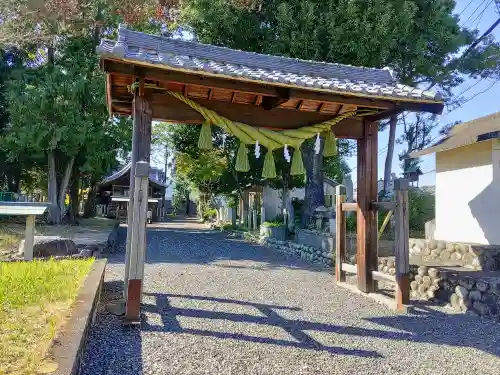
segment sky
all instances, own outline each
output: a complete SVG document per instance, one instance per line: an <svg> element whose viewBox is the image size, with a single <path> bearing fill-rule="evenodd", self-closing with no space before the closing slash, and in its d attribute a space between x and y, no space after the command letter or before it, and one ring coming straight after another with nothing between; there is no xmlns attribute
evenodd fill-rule
<svg viewBox="0 0 500 375"><path fill-rule="evenodd" d="M434 130L433 138L437 141L441 138L438 134L440 128L447 124L457 121L465 122L500 111L500 82L485 79L480 81L469 79L452 91L456 95L463 93L465 99L475 97L461 107L449 113L445 109L440 117L440 126ZM495 0L458 0L455 13L460 15L460 25L470 28L478 28L481 34L485 31L500 17L495 4ZM421 158L420 167L424 175L420 177L419 186L435 185L435 153ZM378 176L383 179L388 137L388 129L379 134ZM402 172L398 155L406 146L396 144L393 158L392 171L399 176ZM351 169L356 167L356 156L348 158L348 163ZM500 25L492 33L496 40L500 40ZM402 128L398 125L396 132L396 138L402 134ZM356 186L356 169L351 174L353 181Z"/></svg>

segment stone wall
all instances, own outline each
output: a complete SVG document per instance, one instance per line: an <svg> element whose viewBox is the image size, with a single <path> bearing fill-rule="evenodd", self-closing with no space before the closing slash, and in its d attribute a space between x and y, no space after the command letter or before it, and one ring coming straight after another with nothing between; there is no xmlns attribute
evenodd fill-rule
<svg viewBox="0 0 500 375"><path fill-rule="evenodd" d="M435 240L410 239L409 245L410 259L410 264L418 264L427 263L435 265L458 267L463 267L469 269L476 270L495 271L500 270L500 246L492 246L450 242Z"/></svg>
<svg viewBox="0 0 500 375"><path fill-rule="evenodd" d="M333 267L334 263L334 254L328 251L296 243L289 241L281 241L271 238L261 238L260 243L266 246L274 248L282 252L296 256L304 260L309 261L313 263L320 264L329 267Z"/></svg>

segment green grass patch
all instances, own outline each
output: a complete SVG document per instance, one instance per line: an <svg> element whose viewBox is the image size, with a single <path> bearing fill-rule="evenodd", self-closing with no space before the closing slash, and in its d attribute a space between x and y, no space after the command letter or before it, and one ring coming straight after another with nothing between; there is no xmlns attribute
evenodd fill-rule
<svg viewBox="0 0 500 375"><path fill-rule="evenodd" d="M0 263L0 359L0 374L11 374L28 375L35 374L48 364L43 361L54 337L68 315L71 305L74 301L80 287L91 268L94 258L81 260L56 260L24 262Z"/></svg>

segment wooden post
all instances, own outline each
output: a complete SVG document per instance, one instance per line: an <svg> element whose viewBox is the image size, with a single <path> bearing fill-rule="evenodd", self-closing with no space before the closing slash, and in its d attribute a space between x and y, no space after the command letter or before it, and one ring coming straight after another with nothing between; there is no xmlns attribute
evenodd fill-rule
<svg viewBox="0 0 500 375"><path fill-rule="evenodd" d="M345 273L342 269L342 265L345 261L346 247L346 219L345 214L342 209L342 204L346 199L346 190L345 186L339 185L336 188L336 211L335 215L336 225L336 247L335 266L336 282L345 282Z"/></svg>
<svg viewBox="0 0 500 375"><path fill-rule="evenodd" d="M254 207L254 209L252 209L252 228L253 230L257 230L257 211Z"/></svg>
<svg viewBox="0 0 500 375"><path fill-rule="evenodd" d="M265 208L262 202L261 211L261 216L260 225L265 222Z"/></svg>
<svg viewBox="0 0 500 375"><path fill-rule="evenodd" d="M25 239L24 244L24 260L29 261L33 260L34 235L35 217L34 215L28 215L26 219Z"/></svg>
<svg viewBox="0 0 500 375"><path fill-rule="evenodd" d="M134 170L135 181L134 200L134 209L131 229L131 245L128 286L126 309L126 320L132 322L140 321L140 307L144 267L144 263L146 247L146 227L148 199L149 171L149 162L141 161L136 163Z"/></svg>
<svg viewBox="0 0 500 375"><path fill-rule="evenodd" d="M403 179L395 179L394 186L396 197L395 223L396 227L395 234L395 247L396 269L396 304L398 310L403 311L409 302L409 228L408 205L408 190L409 184L407 180Z"/></svg>
<svg viewBox="0 0 500 375"><path fill-rule="evenodd" d="M357 277L359 290L366 293L375 291L376 285L372 277L371 271L377 270L378 254L377 211L372 209L371 202L377 201L377 150L378 126L377 122L369 122L365 120L364 125L364 137L358 141L358 165L357 198L358 202L357 217Z"/></svg>
<svg viewBox="0 0 500 375"><path fill-rule="evenodd" d="M151 145L152 117L152 109L149 97L141 96L137 92L134 94L133 107L133 122L132 158L131 162L130 175L129 200L127 214L127 236L125 260L124 295L125 300L127 301L131 245L133 216L134 210L134 199L135 181L134 170L136 163L140 160L149 163L150 159ZM140 84L144 84L142 78Z"/></svg>

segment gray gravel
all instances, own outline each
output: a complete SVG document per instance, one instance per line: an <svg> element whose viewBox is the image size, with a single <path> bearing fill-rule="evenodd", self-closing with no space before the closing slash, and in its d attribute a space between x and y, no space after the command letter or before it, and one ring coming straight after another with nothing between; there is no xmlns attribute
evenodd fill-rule
<svg viewBox="0 0 500 375"><path fill-rule="evenodd" d="M405 315L395 313L367 298L349 292L336 286L332 276L326 271L262 247L235 240L226 239L223 234L208 231L193 222L187 224L176 222L163 229L151 229L148 234L148 261L145 271L143 321L140 328L122 327L122 320L105 312L101 305L97 322L91 331L82 369L82 375L191 374L326 374L498 374L500 370L500 324L468 315L451 315L438 309L420 305ZM124 270L122 254L115 254L110 260L106 275L106 298L111 298L119 289Z"/></svg>

